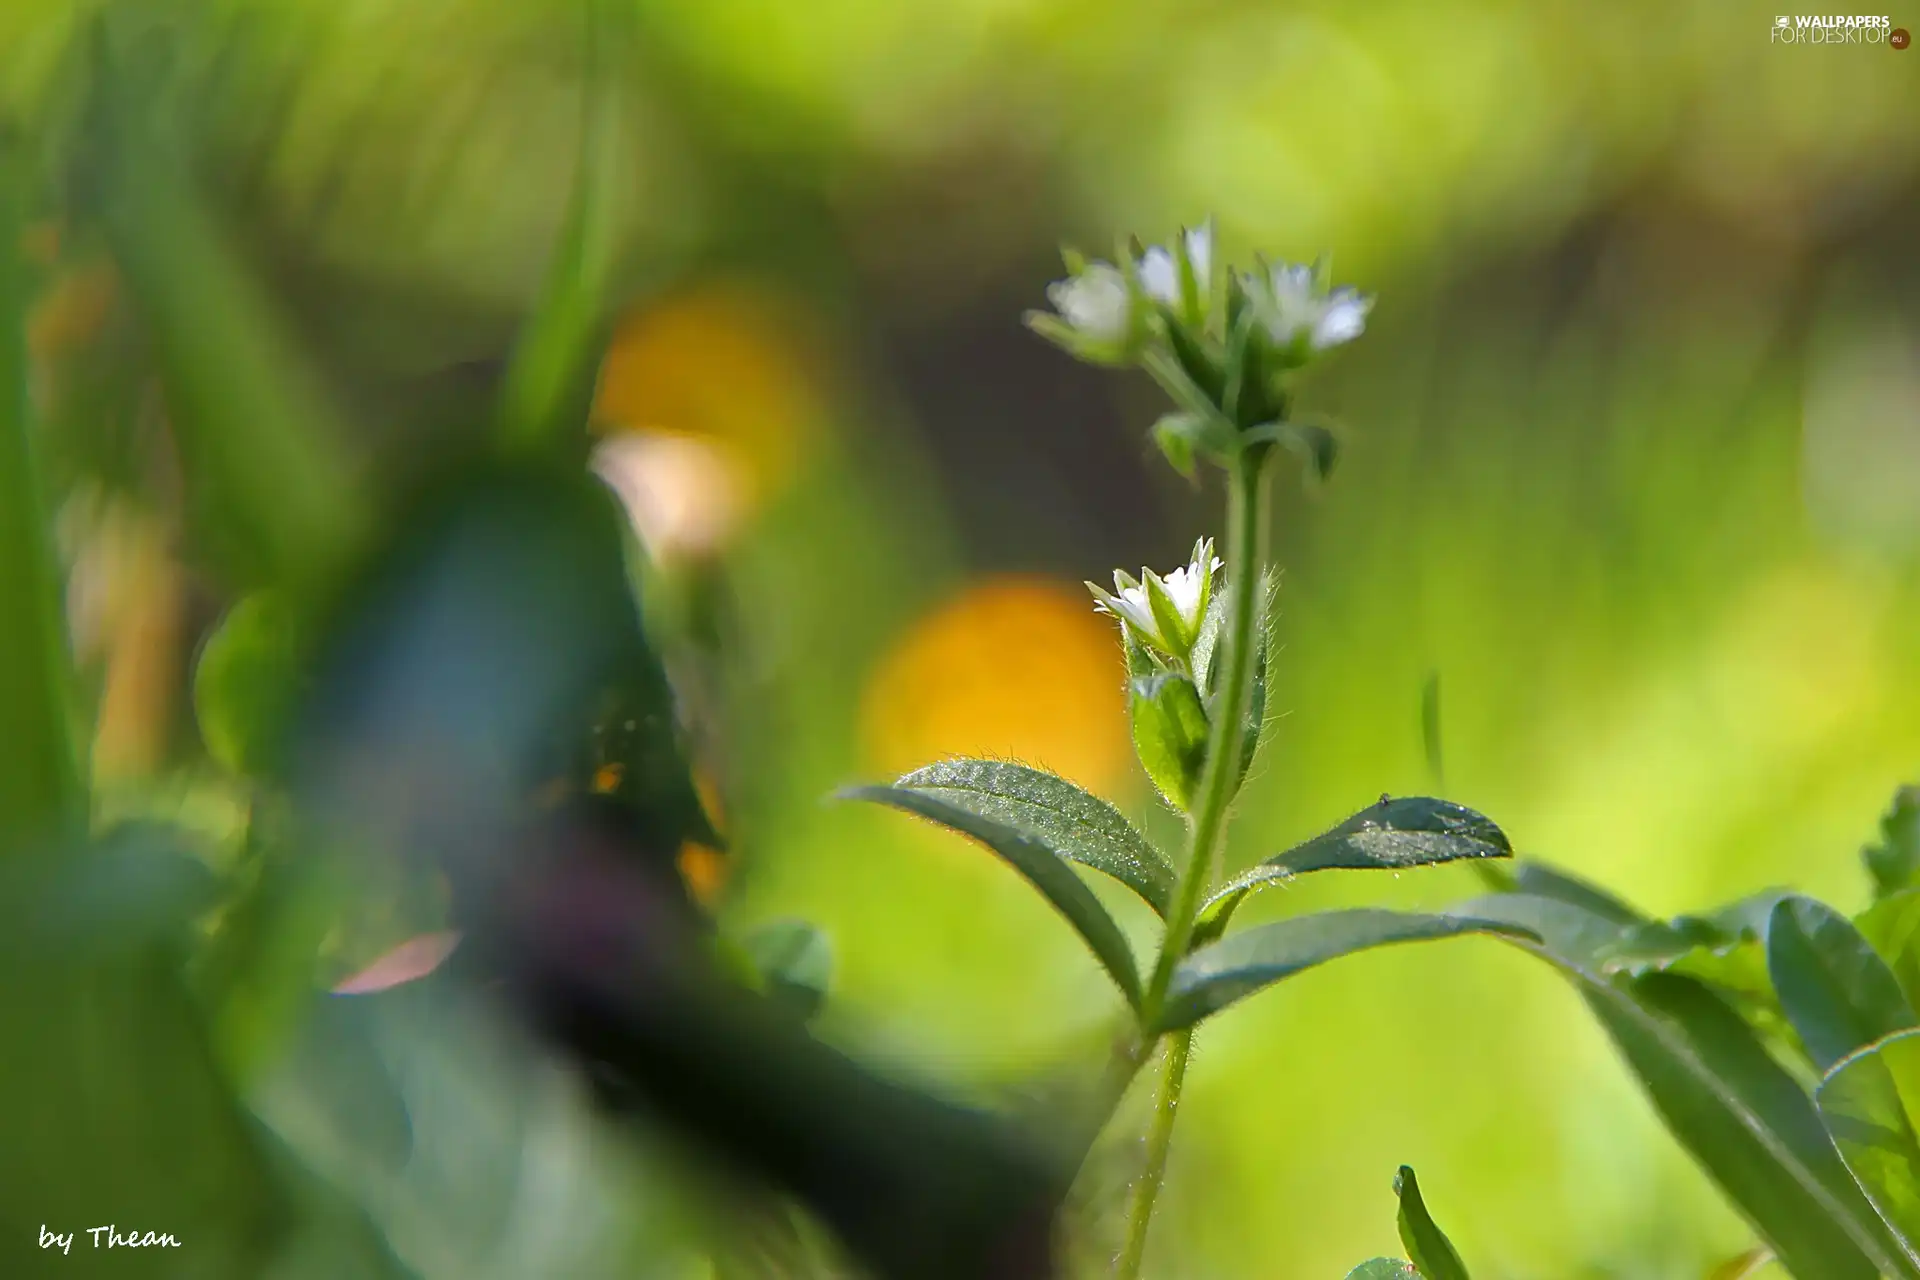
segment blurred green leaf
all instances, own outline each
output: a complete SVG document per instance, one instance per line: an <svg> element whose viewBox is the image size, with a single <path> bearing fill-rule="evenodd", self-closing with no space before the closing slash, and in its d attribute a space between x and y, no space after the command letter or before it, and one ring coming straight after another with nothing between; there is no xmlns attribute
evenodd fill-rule
<svg viewBox="0 0 1920 1280"><path fill-rule="evenodd" d="M543 296L517 342L502 390L500 437L508 451L538 450L565 430L583 431L590 406L608 287L620 231L611 178L619 166L617 116L621 104L614 62L624 50L621 7L603 0L583 0L586 67L574 188Z"/></svg>
<svg viewBox="0 0 1920 1280"><path fill-rule="evenodd" d="M1403 1243L1423 1280L1471 1280L1465 1264L1444 1233L1434 1221L1425 1206L1412 1167L1402 1165L1396 1176L1393 1188L1399 1199L1398 1229Z"/></svg>
<svg viewBox="0 0 1920 1280"><path fill-rule="evenodd" d="M1746 1251L1719 1264L1708 1273L1706 1280L1744 1280L1756 1274L1775 1260L1771 1249L1761 1246Z"/></svg>
<svg viewBox="0 0 1920 1280"><path fill-rule="evenodd" d="M1111 876L1134 891L1158 913L1164 915L1175 884L1174 872L1163 855L1112 805L1056 775L1015 763L973 759L938 762L902 777L894 786L929 793L986 818L1023 831L1042 842L1057 855Z"/></svg>
<svg viewBox="0 0 1920 1280"><path fill-rule="evenodd" d="M290 1208L258 1141L260 1134L214 1059L200 1012L180 976L194 921L206 905L212 886L205 869L152 832L137 832L104 847L14 862L6 890L0 896L0 1033L11 1048L0 1062L0 1091L21 1101L0 1150L0 1227L12 1241L31 1240L40 1223L71 1231L109 1222L173 1234L184 1246L152 1275L250 1279L261 1275L289 1226Z"/></svg>
<svg viewBox="0 0 1920 1280"><path fill-rule="evenodd" d="M227 611L201 648L193 674L193 704L202 739L211 755L225 767L245 777L260 779L272 775L288 715L299 700L301 667L296 614L277 593L261 592L242 599Z"/></svg>
<svg viewBox="0 0 1920 1280"><path fill-rule="evenodd" d="M1865 847L1861 856L1873 882L1875 897L1882 898L1902 890L1914 887L1916 874L1920 872L1920 787L1908 786L1898 789L1889 811L1880 819L1881 843Z"/></svg>
<svg viewBox="0 0 1920 1280"><path fill-rule="evenodd" d="M1392 871L1459 860L1511 857L1511 845L1499 827L1479 812L1446 801L1425 797L1387 798L1355 814L1329 830L1246 871L1219 888L1208 898L1201 920L1201 935L1209 937L1221 934L1239 904L1253 891L1310 872L1341 869Z"/></svg>
<svg viewBox="0 0 1920 1280"><path fill-rule="evenodd" d="M73 681L62 612L62 573L54 552L29 406L24 325L29 286L21 252L24 223L23 166L11 147L0 144L0 855L44 839L77 836L84 831L87 804L81 761L73 730Z"/></svg>
<svg viewBox="0 0 1920 1280"><path fill-rule="evenodd" d="M1920 889L1905 889L1882 898L1854 918L1854 925L1892 970L1910 1005L1920 1008Z"/></svg>
<svg viewBox="0 0 1920 1280"><path fill-rule="evenodd" d="M1911 1245L1920 1241L1920 1129L1916 1129L1916 1109L1920 1107L1920 1030L1908 1030L1886 1037L1841 1060L1826 1074L1816 1093L1819 1110L1847 1166L1884 1217Z"/></svg>
<svg viewBox="0 0 1920 1280"><path fill-rule="evenodd" d="M246 856L235 872L231 896L195 960L194 986L209 1010L216 1049L225 1069L242 1087L252 1082L287 1044L317 989L320 951L329 930L335 926L342 894L326 863L310 852L289 848L261 833L263 821L257 809L248 836Z"/></svg>
<svg viewBox="0 0 1920 1280"><path fill-rule="evenodd" d="M1783 1009L1819 1071L1825 1073L1838 1061L1872 1042L1920 1023L1887 965L1843 915L1809 897L1784 897L1773 907L1768 926L1766 948L1768 970Z"/></svg>
<svg viewBox="0 0 1920 1280"><path fill-rule="evenodd" d="M1348 1273L1346 1280L1420 1280L1420 1274L1411 1263L1401 1260L1381 1257L1365 1262Z"/></svg>
<svg viewBox="0 0 1920 1280"><path fill-rule="evenodd" d="M305 584L357 549L367 522L343 448L347 437L314 370L304 361L262 285L215 222L192 183L193 157L174 141L164 65L172 38L129 21L125 32L109 21L95 80L100 94L102 214L113 252L149 331L159 363L170 421L184 462L189 499L209 518L215 543L251 584Z"/></svg>
<svg viewBox="0 0 1920 1280"><path fill-rule="evenodd" d="M868 800L920 816L980 841L1002 857L1047 898L1083 938L1131 1005L1138 1009L1141 995L1138 971L1125 936L1088 887L1079 879L1066 858L1034 834L984 815L947 798L908 786L859 786L840 793L844 798Z"/></svg>
<svg viewBox="0 0 1920 1280"><path fill-rule="evenodd" d="M1598 971L1599 958L1618 937L1620 924L1567 901L1520 892L1478 897L1454 909L1476 919L1499 919L1534 933L1542 942L1512 941L1572 977L1670 1129L1799 1280L1864 1280L1877 1275L1920 1276L1913 1258L1887 1231L1841 1162L1808 1095L1772 1058L1755 1034L1723 1001L1698 982L1668 973L1610 981Z"/></svg>
<svg viewBox="0 0 1920 1280"><path fill-rule="evenodd" d="M1243 998L1305 970L1334 959L1386 945L1445 938L1474 933L1526 934L1525 928L1496 919L1483 921L1468 914L1434 915L1361 908L1309 914L1251 928L1194 951L1177 967L1165 1002L1152 1028L1160 1034L1185 1028Z"/></svg>
<svg viewBox="0 0 1920 1280"><path fill-rule="evenodd" d="M1568 904L1613 925L1628 926L1646 922L1645 916L1605 890L1581 878L1537 861L1525 861L1517 864L1514 870L1514 888L1522 893Z"/></svg>
<svg viewBox="0 0 1920 1280"><path fill-rule="evenodd" d="M802 920L778 920L756 927L742 939L741 946L754 965L765 993L773 1000L794 1011L802 1019L811 1019L824 1004L830 987L833 964L832 948L825 934L815 926Z"/></svg>

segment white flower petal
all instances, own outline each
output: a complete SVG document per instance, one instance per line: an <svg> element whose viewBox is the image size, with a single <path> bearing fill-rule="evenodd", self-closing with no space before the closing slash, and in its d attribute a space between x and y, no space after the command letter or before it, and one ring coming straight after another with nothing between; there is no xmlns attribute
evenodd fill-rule
<svg viewBox="0 0 1920 1280"><path fill-rule="evenodd" d="M1118 269L1107 263L1095 262L1073 278L1051 284L1046 292L1062 319L1085 337L1105 342L1124 341L1130 328L1132 302L1125 277Z"/></svg>
<svg viewBox="0 0 1920 1280"><path fill-rule="evenodd" d="M1211 253L1212 249L1210 228L1204 225L1186 232L1185 240L1187 252L1202 296L1206 294L1211 274Z"/></svg>
<svg viewBox="0 0 1920 1280"><path fill-rule="evenodd" d="M1312 344L1315 349L1323 349L1349 341L1357 337L1364 331L1366 318L1373 300L1348 289L1337 291L1327 299L1322 313L1312 331Z"/></svg>
<svg viewBox="0 0 1920 1280"><path fill-rule="evenodd" d="M1179 274L1173 257L1166 249L1156 246L1147 251L1140 261L1138 270L1141 287L1151 297L1167 305L1177 305L1179 298Z"/></svg>

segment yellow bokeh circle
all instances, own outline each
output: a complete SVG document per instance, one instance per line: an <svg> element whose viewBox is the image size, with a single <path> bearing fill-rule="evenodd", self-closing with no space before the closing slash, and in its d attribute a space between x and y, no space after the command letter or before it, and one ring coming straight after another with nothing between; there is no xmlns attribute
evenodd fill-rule
<svg viewBox="0 0 1920 1280"><path fill-rule="evenodd" d="M862 735L870 765L891 776L948 756L972 756L1014 760L1055 771L1091 790L1109 794L1131 779L1130 744L1123 694L1124 670L1115 628L1095 613L1083 588L1046 578L1004 575L975 583L913 623L870 678L862 713Z"/></svg>

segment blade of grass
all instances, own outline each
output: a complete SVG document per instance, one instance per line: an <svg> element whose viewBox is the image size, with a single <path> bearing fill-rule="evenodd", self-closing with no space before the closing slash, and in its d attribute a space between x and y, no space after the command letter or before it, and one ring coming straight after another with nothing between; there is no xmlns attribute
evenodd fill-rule
<svg viewBox="0 0 1920 1280"><path fill-rule="evenodd" d="M61 575L49 534L48 515L35 464L32 416L28 397L24 331L28 276L22 258L25 168L13 154L0 150L0 855L48 837L78 833L86 819L85 786L73 730L72 671L61 608Z"/></svg>

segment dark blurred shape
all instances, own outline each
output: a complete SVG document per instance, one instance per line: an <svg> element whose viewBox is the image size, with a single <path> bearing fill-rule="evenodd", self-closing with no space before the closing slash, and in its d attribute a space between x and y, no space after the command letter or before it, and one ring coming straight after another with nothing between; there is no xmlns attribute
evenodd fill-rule
<svg viewBox="0 0 1920 1280"><path fill-rule="evenodd" d="M684 840L713 838L682 751L665 672L639 626L615 503L589 476L568 471L480 471L428 496L340 615L293 758L296 789L322 827L379 852L427 855L447 872L463 943L456 965L499 993L507 1010L585 1068L609 1106L674 1128L720 1160L804 1201L877 1273L916 1280L1015 1280L1052 1275L1050 1230L1066 1179L993 1120L880 1079L811 1037L790 1012L724 978L673 857ZM627 764L616 787L591 789L543 812L533 803L558 742L577 742L612 711Z"/></svg>

